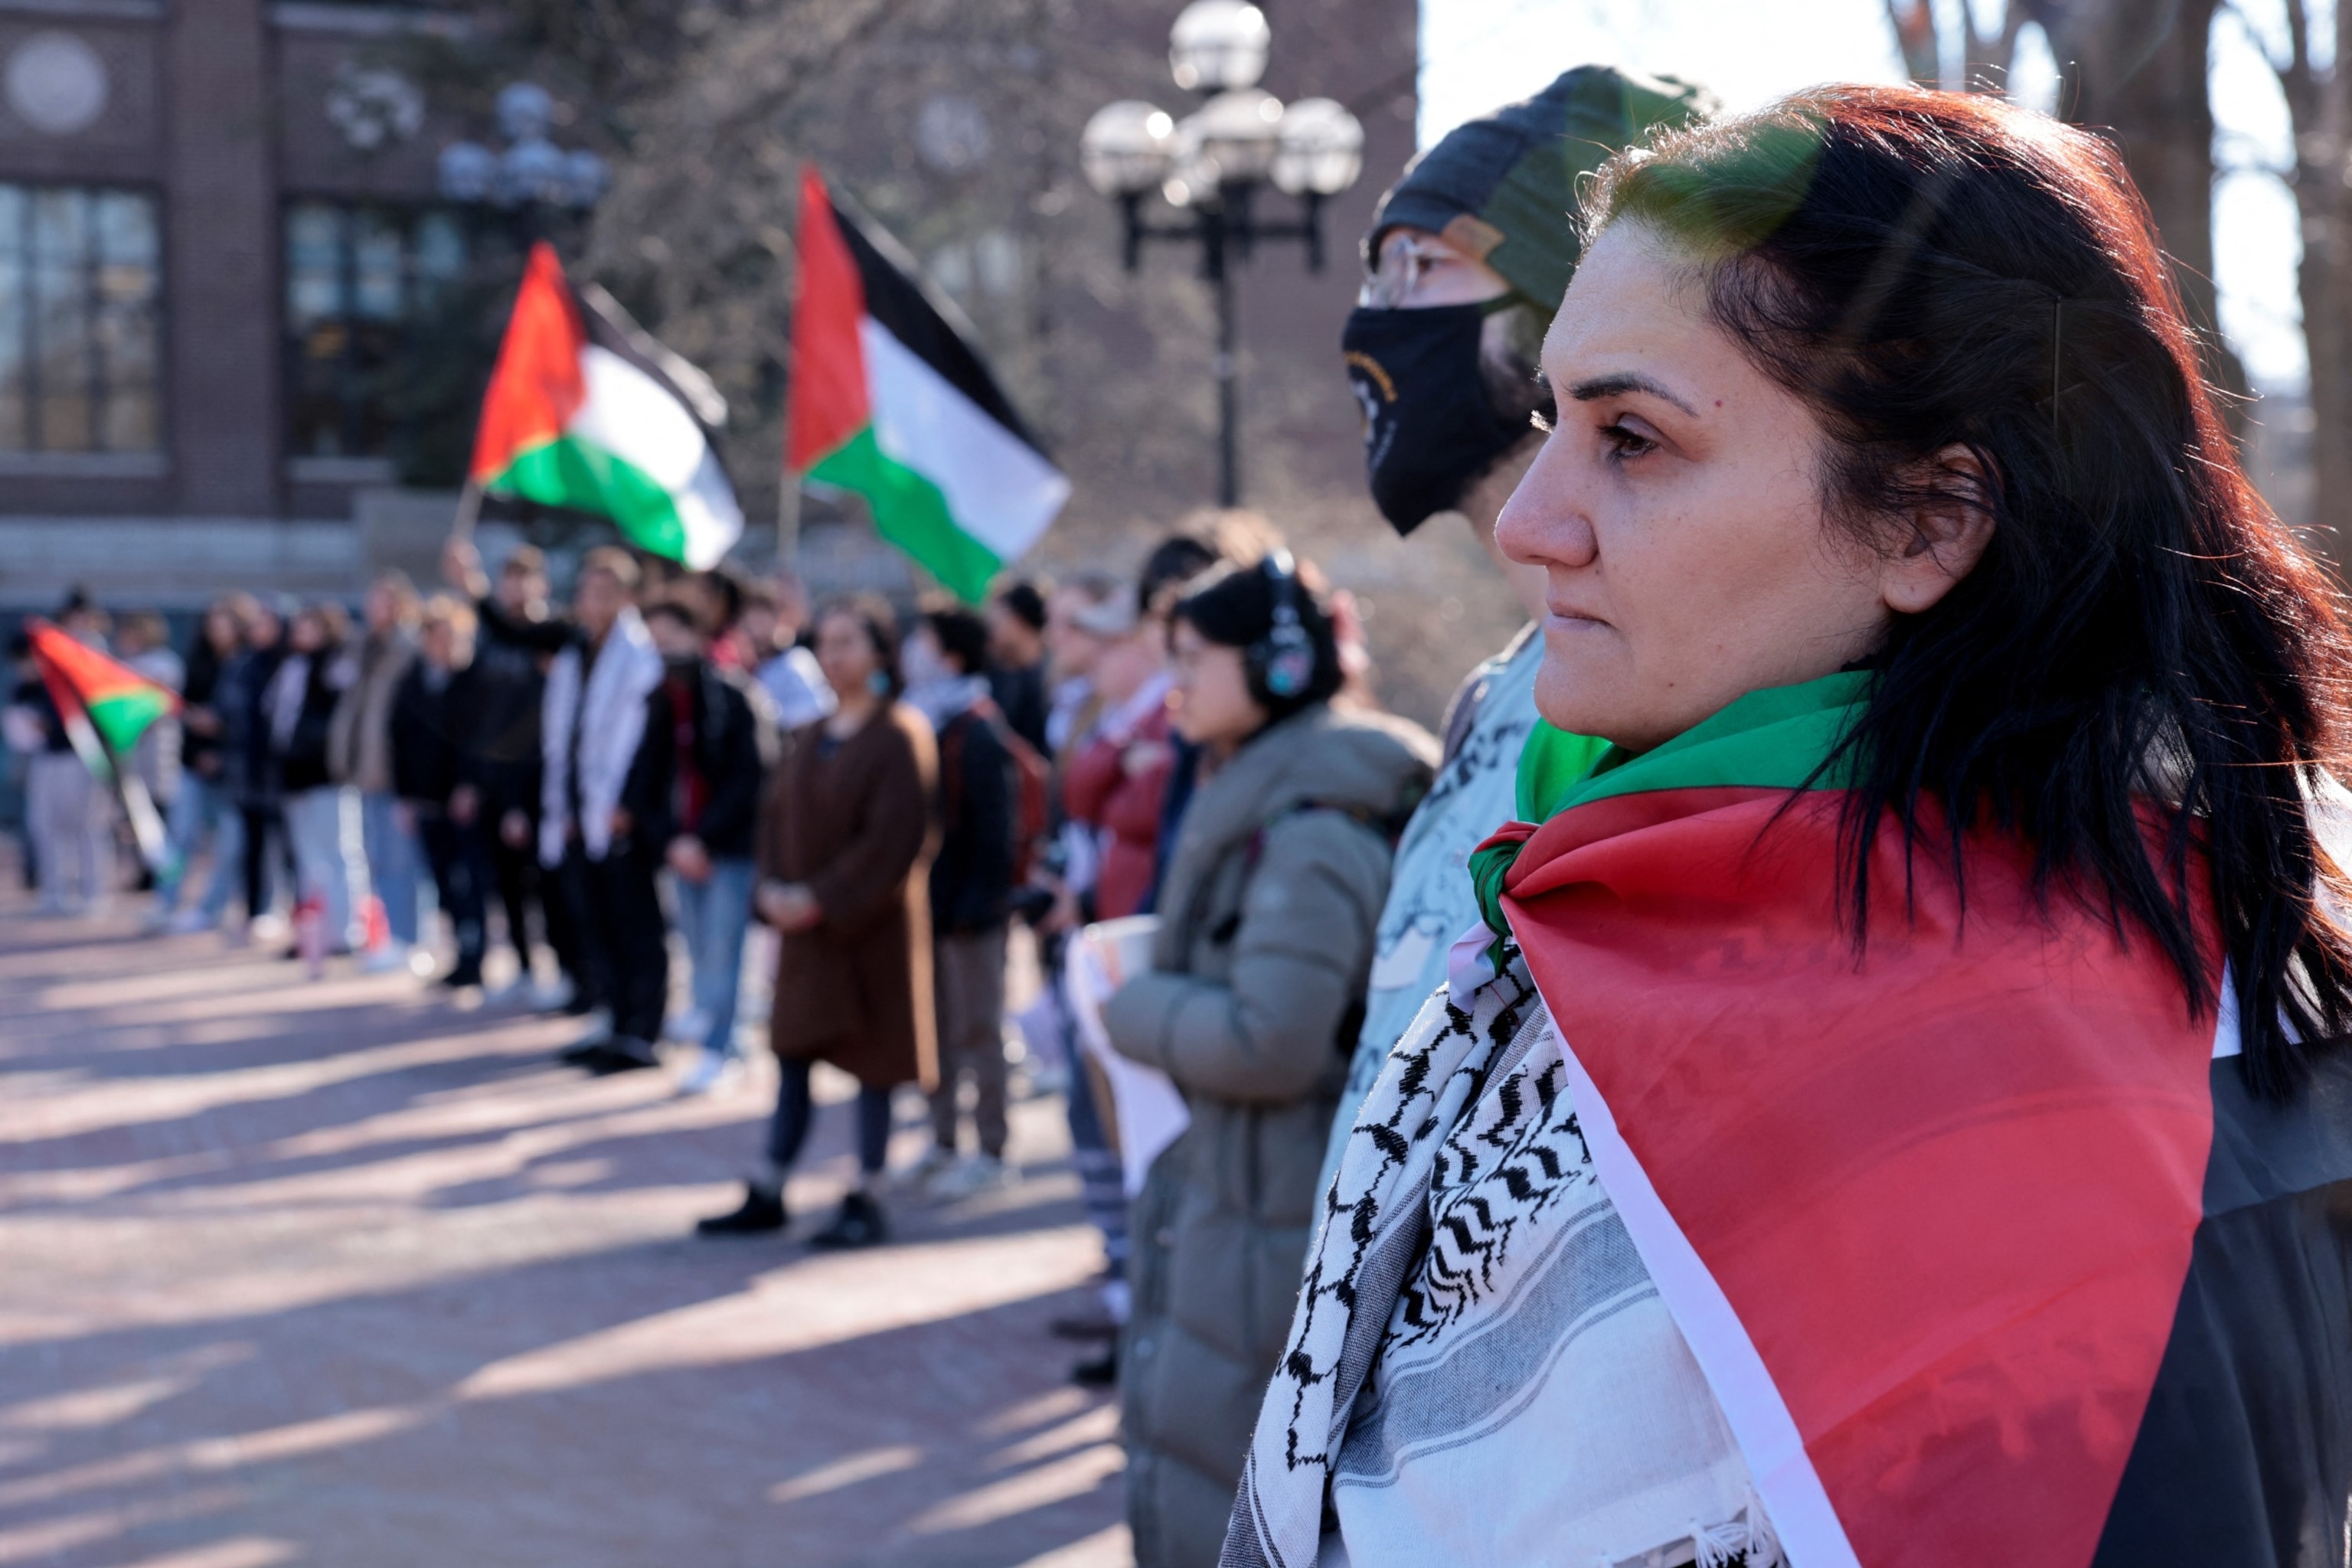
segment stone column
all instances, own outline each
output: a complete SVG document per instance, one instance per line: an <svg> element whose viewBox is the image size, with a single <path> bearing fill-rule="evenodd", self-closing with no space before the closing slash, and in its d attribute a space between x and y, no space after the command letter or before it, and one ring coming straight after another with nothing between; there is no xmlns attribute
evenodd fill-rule
<svg viewBox="0 0 2352 1568"><path fill-rule="evenodd" d="M170 439L179 511L203 516L263 518L279 513L281 426L278 341L278 221L275 187L271 47L264 0L172 0L167 26L167 186L165 308L168 337Z"/></svg>

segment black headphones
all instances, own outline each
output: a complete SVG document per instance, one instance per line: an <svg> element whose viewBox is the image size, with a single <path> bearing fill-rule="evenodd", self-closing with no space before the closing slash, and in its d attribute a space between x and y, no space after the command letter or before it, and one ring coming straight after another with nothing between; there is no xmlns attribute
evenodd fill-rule
<svg viewBox="0 0 2352 1568"><path fill-rule="evenodd" d="M1261 561L1260 569L1268 581L1273 598L1272 622L1267 634L1244 650L1245 670L1253 691L1266 707L1286 708L1307 696L1318 676L1318 656L1314 639L1301 620L1299 609L1300 586L1289 552L1276 547Z"/></svg>

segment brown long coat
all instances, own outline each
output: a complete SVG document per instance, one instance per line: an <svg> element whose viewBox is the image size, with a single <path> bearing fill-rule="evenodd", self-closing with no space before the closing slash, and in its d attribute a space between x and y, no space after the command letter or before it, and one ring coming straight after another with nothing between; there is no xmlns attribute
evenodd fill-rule
<svg viewBox="0 0 2352 1568"><path fill-rule="evenodd" d="M761 877L808 885L823 913L811 930L781 935L771 1043L780 1057L826 1060L874 1087L937 1080L928 888L937 753L929 724L912 710L894 704L845 741L827 744L823 721L793 731L763 806L758 853Z"/></svg>

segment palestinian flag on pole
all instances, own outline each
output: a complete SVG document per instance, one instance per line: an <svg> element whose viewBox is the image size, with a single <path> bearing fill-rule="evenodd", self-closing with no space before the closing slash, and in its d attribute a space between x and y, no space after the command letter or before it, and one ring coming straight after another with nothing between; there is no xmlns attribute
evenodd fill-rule
<svg viewBox="0 0 2352 1568"><path fill-rule="evenodd" d="M1516 824L1473 858L1549 1007L1594 1165L1727 1418L1789 1560L1801 1568L2129 1568L2156 1563L2247 1568L2342 1561L2352 1454L2352 1065L2338 1053L2293 1103L2257 1100L2241 1077L2233 1008L2197 1018L2155 942L2059 891L2038 899L2031 851L1989 831L1967 840L1965 918L1946 856L1906 857L1893 827L1875 843L1866 948L1840 920L1839 780L1812 776L1853 720L1871 677L1854 673L1747 697L1674 742L1586 769L1574 746L1530 746Z"/></svg>
<svg viewBox="0 0 2352 1568"><path fill-rule="evenodd" d="M163 825L138 774L124 764L150 726L181 708L179 696L111 658L79 642L47 622L36 620L27 628L35 661L69 742L81 762L101 784L112 784L121 795L142 855L152 868L160 868L165 848Z"/></svg>
<svg viewBox="0 0 2352 1568"><path fill-rule="evenodd" d="M716 564L741 535L743 516L718 455L713 433L726 421L726 404L705 375L645 333L604 290L591 285L574 294L551 245L534 244L484 403L468 479L478 490L610 517L634 546L698 570Z"/></svg>
<svg viewBox="0 0 2352 1568"><path fill-rule="evenodd" d="M803 166L799 228L800 283L794 319L785 467L793 474L863 496L879 532L959 596L977 604L998 570L1029 548L1061 510L1071 487L997 386L953 305L920 281L917 268L891 239L852 210L836 210L815 167Z"/></svg>

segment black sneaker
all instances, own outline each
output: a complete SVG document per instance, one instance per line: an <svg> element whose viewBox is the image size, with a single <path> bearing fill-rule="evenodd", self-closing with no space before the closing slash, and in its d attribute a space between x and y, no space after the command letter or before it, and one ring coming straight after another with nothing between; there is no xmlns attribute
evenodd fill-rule
<svg viewBox="0 0 2352 1568"><path fill-rule="evenodd" d="M832 1249L846 1249L876 1246L887 1239L888 1226L882 1208L870 1194L854 1191L845 1196L835 1217L824 1228L810 1237L812 1247Z"/></svg>
<svg viewBox="0 0 2352 1568"><path fill-rule="evenodd" d="M1103 1349L1097 1355L1077 1363L1072 1369L1071 1381L1081 1387L1102 1388L1115 1385L1118 1380L1118 1359L1117 1344L1116 1341Z"/></svg>
<svg viewBox="0 0 2352 1568"><path fill-rule="evenodd" d="M717 1237L773 1233L783 1228L789 1220L779 1193L771 1193L748 1184L742 1204L731 1213L702 1218L696 1225L697 1235Z"/></svg>
<svg viewBox="0 0 2352 1568"><path fill-rule="evenodd" d="M484 982L480 969L477 966L470 968L457 968L442 976L436 983L438 986L452 990L459 990L483 987Z"/></svg>
<svg viewBox="0 0 2352 1568"><path fill-rule="evenodd" d="M642 1039L617 1036L602 1047L583 1064L595 1076L607 1076L632 1071L657 1068L661 1064L651 1044Z"/></svg>

